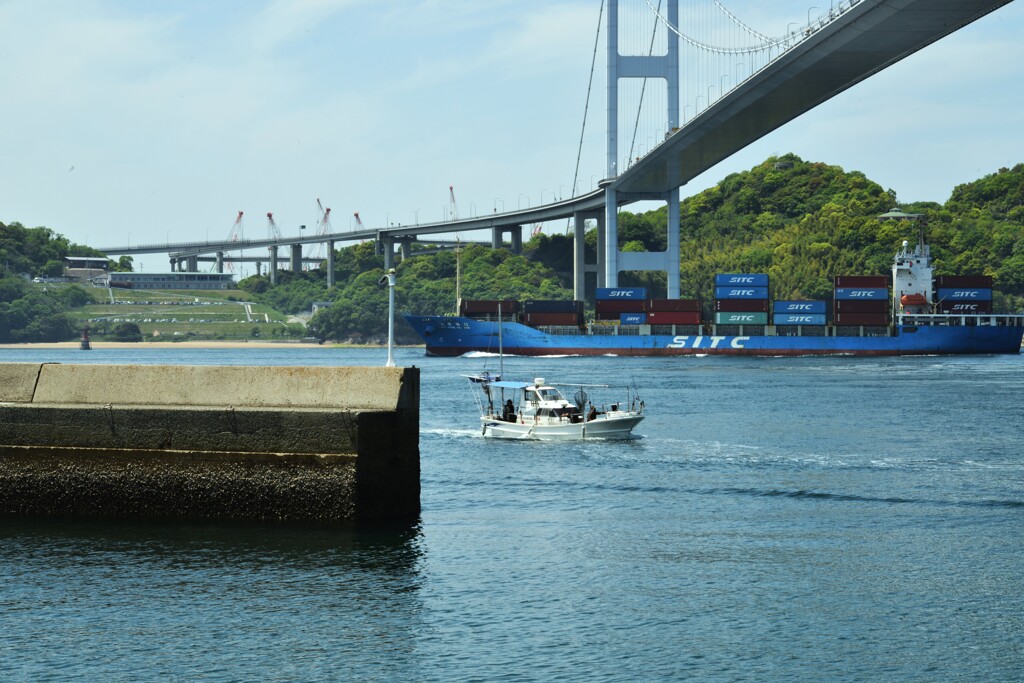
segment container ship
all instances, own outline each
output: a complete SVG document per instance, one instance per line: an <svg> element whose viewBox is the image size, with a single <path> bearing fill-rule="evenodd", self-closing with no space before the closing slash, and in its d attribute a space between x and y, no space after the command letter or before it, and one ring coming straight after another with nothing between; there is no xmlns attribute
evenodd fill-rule
<svg viewBox="0 0 1024 683"><path fill-rule="evenodd" d="M922 237L912 251L906 240L894 258L891 276L836 276L832 300L770 300L767 273L728 273L716 275L711 315L706 315L699 299L648 299L645 288L597 288L594 320L585 322L583 301L460 301L459 316L404 316L426 345L427 355L452 356L479 351L529 356L568 355L668 356L679 355L751 355L774 356L832 355L870 356L944 354L995 354L1020 353L1024 324L1024 315L993 314L990 276L933 276L930 251Z"/></svg>

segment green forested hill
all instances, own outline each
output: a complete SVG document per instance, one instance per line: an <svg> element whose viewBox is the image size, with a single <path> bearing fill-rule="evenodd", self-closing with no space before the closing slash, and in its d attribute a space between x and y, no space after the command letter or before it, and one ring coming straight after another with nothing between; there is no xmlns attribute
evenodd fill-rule
<svg viewBox="0 0 1024 683"><path fill-rule="evenodd" d="M829 298L835 274L888 274L892 257L904 238L916 242L912 225L877 221L877 216L897 206L896 195L855 171L788 155L769 159L750 170L726 176L715 186L681 201L681 294L711 301L714 274L721 272L767 272L771 277L772 298ZM901 210L927 215L927 237L936 260L936 274L986 274L995 277L997 311L1014 312L1024 309L1024 163L955 188L945 204L930 202L900 205ZM310 331L324 340L380 340L386 336L387 290L376 284L383 272L383 258L369 241L339 250L336 261L336 287L328 291L323 270L298 273L280 272L278 285L271 286L267 277L251 277L239 284L261 302L287 313L307 312L315 301L332 303L311 320ZM460 254L462 298L488 299L571 298L572 237L539 235L525 244L523 256L468 244ZM441 251L399 263L398 309L421 314L454 312L456 296L456 255L451 251ZM45 228L26 229L18 224L0 225L0 264L7 263L2 277L48 274L69 250L84 255L93 251L69 243ZM622 213L618 224L621 250L664 250L666 208L643 213ZM28 324L25 285L0 287L0 340ZM620 284L647 286L653 296L665 295L665 275L658 273L622 273ZM593 262L597 236L592 229L587 236L588 260ZM410 329L398 326L399 341L416 342ZM64 327L52 329L47 334L74 334Z"/></svg>
<svg viewBox="0 0 1024 683"><path fill-rule="evenodd" d="M803 161L792 155L770 159L749 171L729 175L716 186L684 200L681 205L681 270L683 294L710 299L713 276L719 272L767 272L771 277L773 298L829 298L835 274L889 274L892 257L903 239L917 242L912 224L878 221L876 216L896 206L896 197L858 172L845 172L839 167ZM1012 297L1002 301L1003 309L1020 307L1024 288L1024 164L957 187L947 204L925 203L902 205L903 210L928 216L926 237L936 258L936 274L985 274L994 276L996 288ZM629 235L653 249L663 248L665 209L623 218L620 235ZM651 275L645 274L630 280L651 284Z"/></svg>

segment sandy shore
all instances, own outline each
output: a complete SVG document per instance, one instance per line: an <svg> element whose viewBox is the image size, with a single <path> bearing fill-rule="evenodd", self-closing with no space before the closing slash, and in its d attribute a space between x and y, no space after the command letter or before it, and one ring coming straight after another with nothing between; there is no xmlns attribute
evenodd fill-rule
<svg viewBox="0 0 1024 683"><path fill-rule="evenodd" d="M249 348L319 348L323 347L332 348L384 348L374 345L358 345L324 344L293 342L233 341L192 341L170 342L121 342L91 341L93 349L171 348L236 348L240 349ZM0 349L17 349L34 350L57 349L79 349L79 341L66 341L68 342L44 343L8 344L0 344Z"/></svg>

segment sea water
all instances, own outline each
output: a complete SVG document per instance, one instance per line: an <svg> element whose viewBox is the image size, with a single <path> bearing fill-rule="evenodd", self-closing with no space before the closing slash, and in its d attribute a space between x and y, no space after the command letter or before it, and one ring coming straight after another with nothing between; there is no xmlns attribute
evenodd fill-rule
<svg viewBox="0 0 1024 683"><path fill-rule="evenodd" d="M484 440L465 374L498 369L496 358L428 359L419 349L398 349L397 362L421 368L422 516L412 525L356 531L263 524L190 524L0 519L0 680L407 681L668 681L881 681L1020 680L1024 661L1024 357L812 358L505 358L505 377L636 386L649 415L627 442L537 443ZM378 349L283 348L279 349L0 350L0 361L281 365L380 365L386 353Z"/></svg>

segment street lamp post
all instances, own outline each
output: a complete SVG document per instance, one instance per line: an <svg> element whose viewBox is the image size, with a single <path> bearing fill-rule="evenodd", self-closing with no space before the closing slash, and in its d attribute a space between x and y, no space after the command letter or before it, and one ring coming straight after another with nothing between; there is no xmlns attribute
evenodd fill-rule
<svg viewBox="0 0 1024 683"><path fill-rule="evenodd" d="M521 200L524 195L527 199L527 205L529 209L530 207L530 203L529 196L525 194L520 193L517 198L518 204L518 206L521 210Z"/></svg>
<svg viewBox="0 0 1024 683"><path fill-rule="evenodd" d="M496 214L497 210L497 203L500 202L502 206L501 212L504 213L505 211L505 204L503 199L499 198L495 198L494 201L494 211Z"/></svg>
<svg viewBox="0 0 1024 683"><path fill-rule="evenodd" d="M389 290L388 337L388 353L385 367L395 367L395 362L393 357L394 337L394 320L395 298L396 271L392 267L388 273L379 280L379 284L388 286Z"/></svg>

